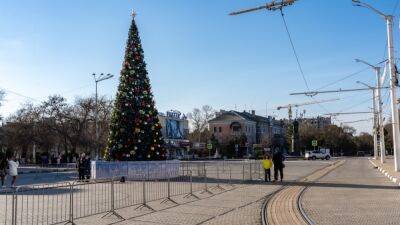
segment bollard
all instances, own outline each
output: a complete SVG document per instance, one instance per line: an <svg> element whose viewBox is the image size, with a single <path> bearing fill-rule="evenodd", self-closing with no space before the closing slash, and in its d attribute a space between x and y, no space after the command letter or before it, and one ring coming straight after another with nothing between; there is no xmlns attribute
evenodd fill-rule
<svg viewBox="0 0 400 225"><path fill-rule="evenodd" d="M108 217L113 215L122 220L125 220L122 216L115 211L115 194L114 183L114 179L111 179L111 188L110 192L111 206L110 210L103 216L100 218Z"/></svg>

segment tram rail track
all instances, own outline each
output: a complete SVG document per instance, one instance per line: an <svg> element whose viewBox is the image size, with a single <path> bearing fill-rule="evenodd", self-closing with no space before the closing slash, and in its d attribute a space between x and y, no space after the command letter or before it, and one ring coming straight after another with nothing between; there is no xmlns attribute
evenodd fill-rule
<svg viewBox="0 0 400 225"><path fill-rule="evenodd" d="M268 210L268 207L272 208L271 204L276 204L275 198L281 197L278 195L287 195L284 200L289 200L296 201L294 205L292 201L279 206L293 207L286 211L297 215L292 215L289 213L288 217L296 222L292 224L302 224L313 225L315 224L311 218L309 218L302 207L302 196L311 185L306 185L301 187L299 186L290 185L290 183L287 183L275 191L266 196L264 201L262 205L261 214L261 220L263 225L286 225L289 223L279 223L279 217L275 216L277 215L272 216ZM302 182L311 184L316 182L324 177L337 168L344 164L345 160L339 160L330 165L315 171L304 177L295 182ZM273 218L277 221L269 221ZM270 201L275 200L272 202Z"/></svg>

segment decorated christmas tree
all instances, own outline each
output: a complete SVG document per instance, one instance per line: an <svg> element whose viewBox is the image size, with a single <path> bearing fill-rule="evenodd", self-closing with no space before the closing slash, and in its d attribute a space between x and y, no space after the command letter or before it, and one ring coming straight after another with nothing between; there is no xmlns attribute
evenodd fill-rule
<svg viewBox="0 0 400 225"><path fill-rule="evenodd" d="M116 98L114 110L111 118L109 138L107 145L105 157L111 160L161 160L165 158L165 154L161 130L161 126L159 122L158 115L153 97L144 59L144 55L137 27L135 21L135 15L133 14L127 45L125 52L125 56L120 75L120 81Z"/></svg>

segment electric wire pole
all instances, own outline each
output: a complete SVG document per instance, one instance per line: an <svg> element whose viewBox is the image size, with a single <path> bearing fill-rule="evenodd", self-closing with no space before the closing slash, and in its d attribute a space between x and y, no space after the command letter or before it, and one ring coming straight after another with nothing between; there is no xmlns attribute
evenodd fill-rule
<svg viewBox="0 0 400 225"><path fill-rule="evenodd" d="M387 15L374 8L370 5L362 2L358 0L353 0L356 6L360 6L371 10L383 17L386 20L387 32L388 60L389 64L389 70L391 75L390 84L391 109L392 113L392 121L393 139L394 161L394 167L396 172L400 172L400 143L399 116L397 104L397 90L398 82L395 65L394 58L393 33L393 15Z"/></svg>
<svg viewBox="0 0 400 225"><path fill-rule="evenodd" d="M375 91L374 100L378 101L377 102L377 120L376 124L377 126L375 132L379 133L379 140L380 156L380 160L383 164L386 160L385 153L385 143L384 130L382 105L383 105L381 98L381 89L382 83L380 73L381 68L377 66L375 66L365 61L360 59L356 59L355 62L360 62L369 66L375 71L377 81L377 85ZM385 69L384 72L385 74Z"/></svg>
<svg viewBox="0 0 400 225"><path fill-rule="evenodd" d="M101 154L100 155L99 142L99 135L98 116L98 83L105 80L109 79L113 77L113 75L109 74L104 75L102 72L98 77L94 72L92 75L94 79L95 83L95 137L96 141L95 146L95 155L96 160L98 160Z"/></svg>
<svg viewBox="0 0 400 225"><path fill-rule="evenodd" d="M356 82L369 88L372 92L373 98L372 96L373 108L373 127L372 131L373 135L374 155L374 159L377 159L378 157L378 131L379 133L378 125L379 127L377 118L378 116L376 104L376 88L362 82L358 81Z"/></svg>

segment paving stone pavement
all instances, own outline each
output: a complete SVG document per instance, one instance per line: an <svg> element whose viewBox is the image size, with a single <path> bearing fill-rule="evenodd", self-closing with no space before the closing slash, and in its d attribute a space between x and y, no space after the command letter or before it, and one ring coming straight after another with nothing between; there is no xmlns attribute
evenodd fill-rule
<svg viewBox="0 0 400 225"><path fill-rule="evenodd" d="M373 167L371 163L365 158L346 159L345 164L328 174L311 187L305 191L302 200L302 206L308 216L313 220L315 224L328 225L349 225L353 224L374 225L388 225L399 224L400 212L399 208L400 200L400 189L391 182Z"/></svg>
<svg viewBox="0 0 400 225"><path fill-rule="evenodd" d="M308 223L304 220L300 211L298 208L298 198L304 189L304 185L308 185L301 182L312 182L317 180L322 177L326 174L332 171L343 164L345 160L340 160L330 166L324 168L313 173L297 182L288 182L286 186L281 190L272 196L267 205L266 211L266 215L268 224L273 225L307 225Z"/></svg>
<svg viewBox="0 0 400 225"><path fill-rule="evenodd" d="M227 190L210 189L215 195L202 194L196 193L201 199L199 200L193 199L185 199L180 196L172 198L179 203L179 205L167 204L159 204L159 202L151 202L148 204L157 209L155 212L144 210L134 210L135 207L131 207L116 211L128 220L120 221L113 217L102 219L100 215L83 218L75 221L77 225L91 225L116 224L120 225L137 224L185 224L208 224L223 225L221 224L238 225L254 225L261 224L261 206L264 197L281 187L278 183L270 184L260 183L256 184L237 184L233 187L227 184L221 185ZM332 163L334 161L295 161L291 162L287 162L287 166L285 169L285 180L294 181L311 173Z"/></svg>

